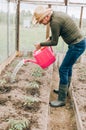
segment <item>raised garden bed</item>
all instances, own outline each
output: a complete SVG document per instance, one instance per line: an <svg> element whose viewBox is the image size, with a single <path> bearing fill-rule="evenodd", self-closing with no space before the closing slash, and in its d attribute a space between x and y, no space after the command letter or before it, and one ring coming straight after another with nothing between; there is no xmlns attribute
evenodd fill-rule
<svg viewBox="0 0 86 130"><path fill-rule="evenodd" d="M83 62L79 63L77 63L74 67L73 77L72 82L72 97L74 104L74 109L76 117L77 127L78 130L86 130L86 55L83 56L84 58Z"/></svg>
<svg viewBox="0 0 86 130"><path fill-rule="evenodd" d="M16 130L14 129L21 130L46 130L47 128L48 109L49 99L50 86L52 74L51 73L52 69L50 70L48 69L44 70L42 69L38 66L32 63L28 63L22 66L18 72L16 76L16 81L13 83L10 82L10 79L13 71L15 67L23 58L28 58L26 57L19 57L15 58L13 62L5 68L4 72L1 74L0 79L0 130Z"/></svg>

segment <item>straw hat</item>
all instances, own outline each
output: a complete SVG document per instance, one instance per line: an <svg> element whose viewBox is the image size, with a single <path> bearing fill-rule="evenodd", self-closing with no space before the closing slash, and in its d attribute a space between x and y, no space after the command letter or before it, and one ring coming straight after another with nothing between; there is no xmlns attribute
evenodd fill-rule
<svg viewBox="0 0 86 130"><path fill-rule="evenodd" d="M44 8L43 6L39 6L35 9L32 21L33 24L36 24L43 20L43 18L51 14L52 13L52 9L48 8Z"/></svg>

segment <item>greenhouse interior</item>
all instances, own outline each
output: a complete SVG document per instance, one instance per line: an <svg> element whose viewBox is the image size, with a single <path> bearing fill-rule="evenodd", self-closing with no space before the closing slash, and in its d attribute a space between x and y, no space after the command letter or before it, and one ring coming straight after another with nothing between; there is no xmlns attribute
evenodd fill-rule
<svg viewBox="0 0 86 130"><path fill-rule="evenodd" d="M0 62L0 130L64 130L86 130L86 0L0 0ZM61 80L61 75L64 74L63 78L66 79L71 75L72 78L67 90L66 97L66 101L62 100L62 104L59 108L57 104L51 105L53 99L57 103L59 102L60 92L60 85L62 81L64 87L68 83L63 83L63 79ZM46 10L51 10L51 15L47 14L41 21L37 21L37 24L33 24L33 16L37 17L34 12L35 12L37 7L41 7L40 12L42 8ZM56 31L60 34L55 35L60 38L55 42L54 35ZM47 24L43 24L44 20L49 19L47 18L52 17ZM54 11L58 13L54 16L58 18L58 19L54 19L52 15L53 15ZM70 20L73 21L73 25L69 25L72 27L67 30L69 26L68 22L72 23ZM65 44L67 40L71 40L71 36L73 38L71 43ZM81 36L81 39L73 39L77 35ZM78 48L79 42L81 47L82 42L84 44L82 48ZM59 23L59 20L61 18L65 23ZM69 68L70 67L71 70L69 75L69 70L66 76L66 72ZM67 65L67 61L69 61L70 66L63 66L65 64ZM44 64L51 56L50 62ZM37 51L36 44L39 45L40 42L40 46ZM58 22L60 27L59 28L53 25L58 25ZM75 35L71 34L71 30L73 31ZM57 91L55 94L55 89L59 89ZM84 48L83 52L79 52ZM65 27L67 22L67 26L65 30ZM69 17L71 19L65 19ZM76 26L78 29L76 32ZM61 88L63 92L64 88ZM63 15L63 19L62 17L61 12ZM60 15L56 16L57 14L61 14ZM73 45L74 40L76 40ZM38 53L40 55L38 58ZM62 71L65 69L65 72ZM68 31L68 33L65 32ZM51 45L48 44L51 43Z"/></svg>

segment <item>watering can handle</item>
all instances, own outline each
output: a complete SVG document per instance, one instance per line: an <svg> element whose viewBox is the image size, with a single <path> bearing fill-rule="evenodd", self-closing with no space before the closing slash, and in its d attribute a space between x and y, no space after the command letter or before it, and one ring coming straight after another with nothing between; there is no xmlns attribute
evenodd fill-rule
<svg viewBox="0 0 86 130"><path fill-rule="evenodd" d="M46 46L46 47L42 47L38 50L42 50L46 48L47 47L50 47L51 51L53 52L52 46Z"/></svg>
<svg viewBox="0 0 86 130"><path fill-rule="evenodd" d="M51 51L53 52L52 46L43 46L45 47L41 47L39 50L35 50L34 53L38 52L36 51L41 51L47 47L50 47Z"/></svg>

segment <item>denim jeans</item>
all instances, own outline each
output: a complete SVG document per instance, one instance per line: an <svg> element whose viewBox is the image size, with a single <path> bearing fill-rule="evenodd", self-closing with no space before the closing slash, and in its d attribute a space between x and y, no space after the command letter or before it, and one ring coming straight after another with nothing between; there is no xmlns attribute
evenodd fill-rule
<svg viewBox="0 0 86 130"><path fill-rule="evenodd" d="M76 44L72 44L68 46L68 51L67 51L62 63L59 69L60 83L61 84L67 85L68 83L68 77L71 77L72 75L72 68L74 64L82 53L85 51L86 47L86 39L83 40Z"/></svg>

